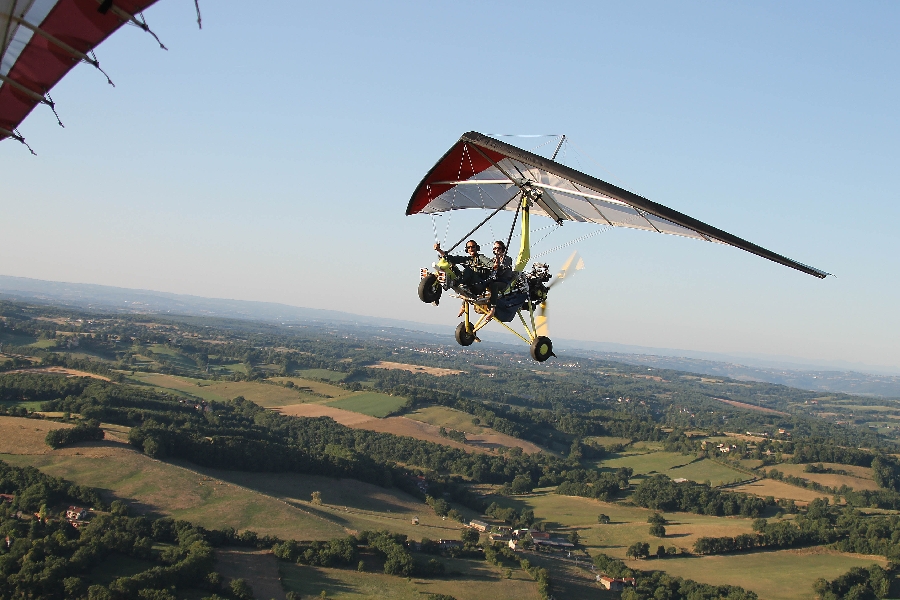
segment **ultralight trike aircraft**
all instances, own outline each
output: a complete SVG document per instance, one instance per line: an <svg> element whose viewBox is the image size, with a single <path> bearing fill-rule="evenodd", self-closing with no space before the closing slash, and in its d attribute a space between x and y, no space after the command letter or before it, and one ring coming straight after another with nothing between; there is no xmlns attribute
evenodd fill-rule
<svg viewBox="0 0 900 600"><path fill-rule="evenodd" d="M460 345L467 346L478 340L477 332L494 319L531 346L531 356L540 363L554 355L551 341L547 335L546 302L552 284L548 264L534 263L526 270L531 259L530 218L532 214L550 218L560 227L565 221L589 222L608 227L625 227L678 235L730 245L819 278L826 278L829 273L797 262L616 186L580 172L554 160L566 137L561 138L552 158L548 159L476 132L465 133L429 171L415 190L405 214L433 214L462 209L478 209L491 212L447 251L453 250L503 210L515 212L509 240L520 216L520 248L512 266L514 275L510 283L502 286L493 303L482 287L474 291L462 283L453 265L444 257L434 264L434 270L422 269L418 293L422 302L438 304L443 292L452 288L463 303L462 314L465 319L457 326L455 338ZM575 267L571 258L556 278L561 281ZM524 329L522 334L508 325L517 315ZM490 316L489 302L497 306ZM480 317L474 322L471 311Z"/></svg>

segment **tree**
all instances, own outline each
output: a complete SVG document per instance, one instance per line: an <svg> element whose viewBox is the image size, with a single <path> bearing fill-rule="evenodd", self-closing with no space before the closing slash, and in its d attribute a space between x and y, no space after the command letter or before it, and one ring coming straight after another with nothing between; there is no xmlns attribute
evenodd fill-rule
<svg viewBox="0 0 900 600"><path fill-rule="evenodd" d="M646 523L652 524L656 524L663 525L667 523L667 521L660 512L655 512L649 516Z"/></svg>
<svg viewBox="0 0 900 600"><path fill-rule="evenodd" d="M230 583L230 588L233 595L240 600L250 600L254 598L251 586L242 578L235 578Z"/></svg>
<svg viewBox="0 0 900 600"><path fill-rule="evenodd" d="M576 546L579 544L580 538L579 534L578 534L577 530L573 530L569 535L568 537L568 541Z"/></svg>
<svg viewBox="0 0 900 600"><path fill-rule="evenodd" d="M659 538L665 537L666 533L665 527L661 524L655 523L649 527L649 534L655 537L661 537Z"/></svg>
<svg viewBox="0 0 900 600"><path fill-rule="evenodd" d="M641 559L649 557L649 544L644 542L636 542L627 549L626 553L626 557L637 559Z"/></svg>
<svg viewBox="0 0 900 600"><path fill-rule="evenodd" d="M319 491L313 491L311 495L311 502L312 504L321 505L322 503L322 499L321 492Z"/></svg>
<svg viewBox="0 0 900 600"><path fill-rule="evenodd" d="M608 524L612 521L611 520L609 516L605 514L600 514L598 517L598 523L601 524Z"/></svg>
<svg viewBox="0 0 900 600"><path fill-rule="evenodd" d="M464 543L464 544L473 546L477 545L480 539L480 535L478 531L473 528L464 528L461 533L461 539Z"/></svg>
<svg viewBox="0 0 900 600"><path fill-rule="evenodd" d="M511 483L510 488L511 493L517 494L530 493L534 488L534 483L529 475L525 474L521 474L516 476Z"/></svg>
<svg viewBox="0 0 900 600"><path fill-rule="evenodd" d="M661 545L657 548L656 554L657 558L663 558L667 555L667 551L665 547Z"/></svg>

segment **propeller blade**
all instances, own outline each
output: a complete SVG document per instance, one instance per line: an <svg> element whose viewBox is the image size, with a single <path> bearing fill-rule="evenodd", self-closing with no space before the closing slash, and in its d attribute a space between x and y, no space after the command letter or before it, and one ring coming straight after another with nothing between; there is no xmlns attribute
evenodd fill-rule
<svg viewBox="0 0 900 600"><path fill-rule="evenodd" d="M583 259L579 256L577 250L575 250L566 261L554 280L548 285L548 289L559 282L563 281L571 273L575 271L584 269L585 267Z"/></svg>

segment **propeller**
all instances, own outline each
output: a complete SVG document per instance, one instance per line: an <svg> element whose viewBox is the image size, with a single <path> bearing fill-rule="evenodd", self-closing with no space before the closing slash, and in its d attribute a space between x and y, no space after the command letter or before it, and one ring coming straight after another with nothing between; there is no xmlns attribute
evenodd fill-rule
<svg viewBox="0 0 900 600"><path fill-rule="evenodd" d="M554 280L547 285L548 290L557 284L572 276L576 271L583 270L585 266L583 259L579 256L576 250L566 261ZM535 318L536 335L549 337L548 316L548 299L539 305L538 311Z"/></svg>

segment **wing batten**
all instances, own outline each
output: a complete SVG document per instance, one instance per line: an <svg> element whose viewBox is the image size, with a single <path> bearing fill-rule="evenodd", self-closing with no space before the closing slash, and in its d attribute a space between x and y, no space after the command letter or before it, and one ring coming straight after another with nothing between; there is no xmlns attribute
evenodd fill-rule
<svg viewBox="0 0 900 600"><path fill-rule="evenodd" d="M127 22L124 14L133 15L154 4L158 0L116 0L115 10L100 12L98 0L36 0L24 2L19 0L0 0L0 33L4 34L0 51L0 72L8 81L0 81L0 128L12 133L50 90L83 58L99 69L99 64L87 54ZM29 89L33 94L23 93L18 87ZM0 139L13 136L0 132Z"/></svg>
<svg viewBox="0 0 900 600"><path fill-rule="evenodd" d="M500 193L517 185L513 170L521 176L518 185L524 180L536 187L544 189L550 202L538 202L532 211L557 220L587 221L613 226L621 226L684 236L733 246L761 257L819 278L828 277L828 273L793 260L624 189L561 164L476 132L468 132L440 159L424 177L410 199L406 214L444 212L447 203L436 202L441 195L456 186L483 185L492 204L485 203L451 206L452 209L475 208L493 209L501 205ZM477 160L465 169L459 162L468 144L477 151L466 153ZM587 216L587 211L576 207L582 204L593 209L602 221ZM598 196L583 192L579 188L590 190ZM454 167L458 173L449 173ZM456 183L465 180L466 184Z"/></svg>

